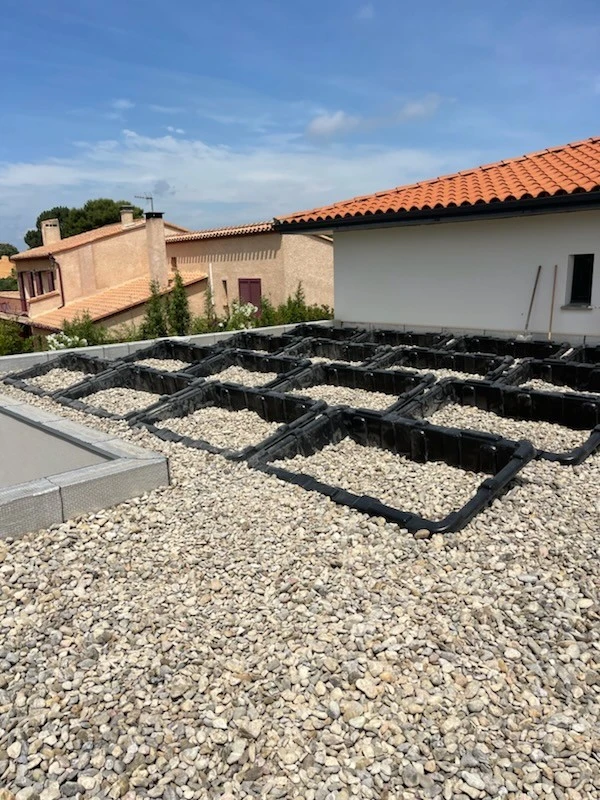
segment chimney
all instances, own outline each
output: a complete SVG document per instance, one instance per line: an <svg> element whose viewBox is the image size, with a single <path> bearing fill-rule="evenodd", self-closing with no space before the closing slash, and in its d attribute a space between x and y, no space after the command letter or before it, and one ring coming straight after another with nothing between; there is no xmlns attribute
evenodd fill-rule
<svg viewBox="0 0 600 800"><path fill-rule="evenodd" d="M146 232L150 277L152 281L157 281L161 288L167 288L168 284L168 272L166 246L164 225L162 212L148 212L145 214L146 224Z"/></svg>
<svg viewBox="0 0 600 800"><path fill-rule="evenodd" d="M59 220L56 218L54 219L48 219L41 221L41 230L43 245L47 245L61 240L61 236Z"/></svg>
<svg viewBox="0 0 600 800"><path fill-rule="evenodd" d="M120 208L121 224L124 226L130 225L134 223L133 210L133 206L123 206Z"/></svg>

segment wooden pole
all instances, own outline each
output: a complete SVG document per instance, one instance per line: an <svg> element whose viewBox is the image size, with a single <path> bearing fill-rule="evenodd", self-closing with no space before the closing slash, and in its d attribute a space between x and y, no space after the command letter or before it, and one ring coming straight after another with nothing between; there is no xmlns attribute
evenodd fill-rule
<svg viewBox="0 0 600 800"><path fill-rule="evenodd" d="M542 265L538 265L534 284L530 300L527 316L525 328L524 330L527 331L529 326L532 309L540 275L542 269Z"/></svg>
<svg viewBox="0 0 600 800"><path fill-rule="evenodd" d="M557 273L558 266L555 263L554 270L553 280L552 297L550 311L550 315L548 336L548 340L551 340L552 336L553 314L554 310Z"/></svg>

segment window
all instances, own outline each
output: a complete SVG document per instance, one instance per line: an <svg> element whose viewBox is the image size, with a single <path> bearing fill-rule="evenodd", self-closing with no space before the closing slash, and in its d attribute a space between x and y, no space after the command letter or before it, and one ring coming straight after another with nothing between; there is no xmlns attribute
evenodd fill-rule
<svg viewBox="0 0 600 800"><path fill-rule="evenodd" d="M240 279L238 280L239 294L239 299L241 304L251 303L260 309L261 303L261 279Z"/></svg>
<svg viewBox="0 0 600 800"><path fill-rule="evenodd" d="M594 254L576 254L571 257L571 276L570 295L567 299L569 304L576 305L590 305L592 297L592 288L593 274Z"/></svg>

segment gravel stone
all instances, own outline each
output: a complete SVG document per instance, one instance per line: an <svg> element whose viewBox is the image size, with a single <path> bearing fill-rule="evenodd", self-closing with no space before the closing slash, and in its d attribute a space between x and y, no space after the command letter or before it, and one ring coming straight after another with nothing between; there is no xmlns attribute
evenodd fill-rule
<svg viewBox="0 0 600 800"><path fill-rule="evenodd" d="M55 368L40 376L28 378L26 383L46 391L52 392L57 390L62 389L82 381L91 376L82 371L59 368Z"/></svg>
<svg viewBox="0 0 600 800"><path fill-rule="evenodd" d="M289 394L302 396L324 401L330 405L347 405L357 408L368 408L378 410L386 410L398 400L398 396L383 393L326 384L321 384L290 391Z"/></svg>
<svg viewBox="0 0 600 800"><path fill-rule="evenodd" d="M165 428L194 439L201 439L207 441L215 446L237 450L256 444L275 433L281 427L280 423L271 423L266 421L255 412L245 409L234 412L217 407L207 407L198 410L184 417L176 417L161 421L156 423L158 428Z"/></svg>
<svg viewBox="0 0 600 800"><path fill-rule="evenodd" d="M419 463L382 449L359 445L348 437L337 444L328 446L308 457L298 455L291 459L273 463L292 472L308 474L328 484L338 486L353 493L370 495L395 508L417 513L427 518L440 519L463 505L475 492L487 475L480 473L473 473L449 466L442 462Z"/></svg>
<svg viewBox="0 0 600 800"><path fill-rule="evenodd" d="M118 387L108 389L99 391L82 398L87 404L95 406L114 414L123 415L135 411L141 410L155 403L159 400L159 395L151 392L142 391Z"/></svg>
<svg viewBox="0 0 600 800"><path fill-rule="evenodd" d="M465 428L492 433L496 433L513 440L527 439L533 443L535 447L556 452L567 451L581 445L589 436L589 431L579 431L559 425L546 422L519 420L501 416L494 413L469 406L464 406L454 403L450 403L427 418L432 424L459 428Z"/></svg>
<svg viewBox="0 0 600 800"><path fill-rule="evenodd" d="M349 366L357 366L363 363L362 361L348 361L340 359L334 359L323 357L312 357L308 360L310 360L312 364L329 364L336 363L343 364Z"/></svg>
<svg viewBox="0 0 600 800"><path fill-rule="evenodd" d="M574 389L568 386L561 385L557 385L538 379L533 379L521 385L521 388L530 389L549 392L570 393L582 394L596 397L600 396L600 392L585 392Z"/></svg>
<svg viewBox="0 0 600 800"><path fill-rule="evenodd" d="M187 362L176 359L145 358L134 362L137 365L150 367L161 371L176 372L184 370L191 365Z"/></svg>
<svg viewBox="0 0 600 800"><path fill-rule="evenodd" d="M407 367L400 365L395 365L388 368L392 370L408 372L415 374L431 374L435 376L437 381L449 378L463 380L481 380L485 379L485 376L474 373L468 373L446 369L418 369L411 367Z"/></svg>
<svg viewBox="0 0 600 800"><path fill-rule="evenodd" d="M274 372L261 372L248 370L238 366L233 365L225 369L220 372L206 377L207 382L211 381L230 382L252 387L258 387L271 382L277 378L278 374Z"/></svg>

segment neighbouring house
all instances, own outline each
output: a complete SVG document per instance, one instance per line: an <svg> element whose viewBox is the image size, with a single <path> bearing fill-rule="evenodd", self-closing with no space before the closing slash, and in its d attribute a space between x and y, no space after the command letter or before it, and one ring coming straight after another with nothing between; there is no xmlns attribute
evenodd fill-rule
<svg viewBox="0 0 600 800"><path fill-rule="evenodd" d="M600 136L500 162L278 218L274 228L281 233L327 233L333 236L335 255L335 309L338 320L515 334L524 331L531 303L529 332L567 337L600 337Z"/></svg>
<svg viewBox="0 0 600 800"><path fill-rule="evenodd" d="M167 255L172 269L178 268L184 276L189 269L209 274L215 310L220 316L227 313L233 300L251 302L258 307L262 297L267 297L275 305L282 303L295 292L301 281L308 304L333 306L333 249L331 237L320 233L297 236L283 235L275 230L272 220L248 225L170 234L166 238Z"/></svg>
<svg viewBox="0 0 600 800"><path fill-rule="evenodd" d="M14 265L10 259L7 255L2 255L4 256L0 256L0 279L8 278L11 276L12 270Z"/></svg>
<svg viewBox="0 0 600 800"><path fill-rule="evenodd" d="M16 268L19 288L18 307L9 312L0 310L0 317L14 319L31 328L33 334L45 334L61 329L63 323L88 311L93 321L111 329L127 323L138 324L143 318L151 280L155 278L164 294L171 290L174 276L167 260L165 239L168 234L183 234L186 229L163 220L161 212L147 213L144 219L136 220L130 207L121 211L121 221L84 233L62 239L58 220L46 220L42 222L43 245L15 255L11 259ZM182 274L193 314L202 312L208 274L203 270L191 269Z"/></svg>

